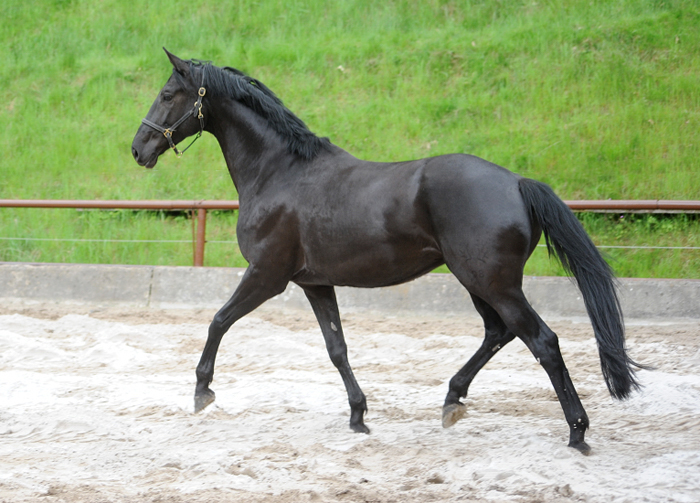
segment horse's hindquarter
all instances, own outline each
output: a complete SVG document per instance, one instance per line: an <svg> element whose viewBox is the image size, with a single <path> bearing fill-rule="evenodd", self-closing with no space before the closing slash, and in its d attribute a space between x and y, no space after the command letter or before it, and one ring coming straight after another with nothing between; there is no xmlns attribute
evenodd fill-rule
<svg viewBox="0 0 700 503"><path fill-rule="evenodd" d="M461 228L472 233L490 233L503 227L520 226L523 231L528 231L530 224L519 189L519 176L506 169L477 157L466 155L448 155L430 159L425 171L424 188L428 205L434 222L438 227L438 231Z"/></svg>
<svg viewBox="0 0 700 503"><path fill-rule="evenodd" d="M448 266L471 291L480 291L484 288L491 288L496 282L507 282L513 287L521 282L523 267L539 239L540 228L533 228L519 189L519 176L501 167L479 158L465 155L454 155L432 159L433 165L427 166L425 181L426 199L439 245Z"/></svg>

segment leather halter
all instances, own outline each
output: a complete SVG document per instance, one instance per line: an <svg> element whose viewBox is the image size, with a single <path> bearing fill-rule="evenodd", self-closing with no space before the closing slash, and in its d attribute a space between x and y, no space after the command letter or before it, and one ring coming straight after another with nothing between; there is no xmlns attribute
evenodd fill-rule
<svg viewBox="0 0 700 503"><path fill-rule="evenodd" d="M181 157L203 133L204 125L204 117L202 113L202 100L206 93L206 89L203 87L204 81L204 71L202 74L202 85L198 91L198 98L192 109L184 114L179 120L169 127L163 127L145 118L142 119L142 123L162 133L168 141L170 146L178 157ZM183 151L178 150L172 138L173 134L177 129L181 125L192 116L198 118L200 122L200 130L197 135L187 147Z"/></svg>

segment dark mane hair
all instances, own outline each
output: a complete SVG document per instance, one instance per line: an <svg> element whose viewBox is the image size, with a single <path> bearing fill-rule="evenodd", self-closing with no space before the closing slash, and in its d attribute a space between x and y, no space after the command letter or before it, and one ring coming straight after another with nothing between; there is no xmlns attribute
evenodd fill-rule
<svg viewBox="0 0 700 503"><path fill-rule="evenodd" d="M316 136L313 132L309 130L305 123L284 106L282 102L269 88L259 81L234 68L228 67L217 67L208 62L194 60L190 62L190 69L204 72L203 81L208 95L228 97L239 101L267 120L271 128L287 140L289 151L307 160L311 160L318 155L321 149L329 147L330 143L329 139Z"/></svg>

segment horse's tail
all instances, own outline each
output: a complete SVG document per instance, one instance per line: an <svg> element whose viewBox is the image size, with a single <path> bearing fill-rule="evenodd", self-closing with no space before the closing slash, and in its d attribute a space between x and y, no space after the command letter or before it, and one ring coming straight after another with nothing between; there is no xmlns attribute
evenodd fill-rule
<svg viewBox="0 0 700 503"><path fill-rule="evenodd" d="M539 225L544 233L549 255L556 254L567 273L575 278L582 295L594 332L598 347L602 371L608 388L613 398L626 399L633 389L639 389L640 385L635 376L635 367L643 368L628 356L626 350L623 317L616 289L614 274L595 246L579 221L573 213L548 185L534 180L522 178L519 183L520 192L531 215L531 219Z"/></svg>

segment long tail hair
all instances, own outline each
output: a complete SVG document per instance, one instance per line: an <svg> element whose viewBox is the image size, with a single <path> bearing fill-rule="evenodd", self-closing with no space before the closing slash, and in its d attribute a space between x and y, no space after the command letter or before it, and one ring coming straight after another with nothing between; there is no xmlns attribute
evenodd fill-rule
<svg viewBox="0 0 700 503"><path fill-rule="evenodd" d="M598 347L602 372L608 388L613 398L626 399L633 389L639 389L640 385L635 375L635 368L646 368L635 362L628 356L625 345L624 322L616 287L614 274L595 246L579 221L573 213L548 185L534 180L522 178L519 184L520 192L531 214L531 219L538 223L544 234L549 255L556 255L567 273L574 278L581 292L593 329Z"/></svg>

